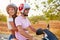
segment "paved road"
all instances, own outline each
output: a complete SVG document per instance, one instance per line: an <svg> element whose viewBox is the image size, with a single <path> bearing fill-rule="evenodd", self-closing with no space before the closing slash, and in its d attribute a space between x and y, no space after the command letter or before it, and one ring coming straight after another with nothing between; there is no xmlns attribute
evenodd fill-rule
<svg viewBox="0 0 60 40"><path fill-rule="evenodd" d="M5 34L0 34L0 40L8 40L9 35Z"/></svg>

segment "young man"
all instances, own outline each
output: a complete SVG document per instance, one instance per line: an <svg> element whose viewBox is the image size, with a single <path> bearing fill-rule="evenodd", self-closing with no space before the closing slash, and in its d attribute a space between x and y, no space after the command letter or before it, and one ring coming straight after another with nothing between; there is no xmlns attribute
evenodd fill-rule
<svg viewBox="0 0 60 40"><path fill-rule="evenodd" d="M21 15L17 17L16 16L15 23L18 30L18 32L15 32L15 35L18 40L34 40L32 36L30 35L29 35L27 27L28 28L29 28L36 33L36 30L32 27L30 22L28 18L27 18L30 8L31 7L27 4L22 4L19 6L19 10L21 13Z"/></svg>

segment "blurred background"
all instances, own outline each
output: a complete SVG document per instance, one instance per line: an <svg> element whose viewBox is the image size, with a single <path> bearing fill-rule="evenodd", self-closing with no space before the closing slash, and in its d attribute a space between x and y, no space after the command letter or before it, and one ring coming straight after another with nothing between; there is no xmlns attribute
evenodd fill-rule
<svg viewBox="0 0 60 40"><path fill-rule="evenodd" d="M55 34L58 38L60 40L60 0L26 0L26 4L27 2L31 7L29 14L29 16L28 17L31 22L32 26L34 26L34 28L38 29L39 28L43 28L43 29L47 28L47 24L49 24L50 28L50 31ZM21 3L25 3L24 0L0 0L0 40L4 39L5 38L7 40L7 35L8 37L10 33L7 27L7 19L8 15L6 11L6 6L11 3L13 3L17 5L17 8ZM32 35L33 35L33 32L29 30ZM36 36L35 36L36 38L41 38ZM18 15L19 15L19 14L18 13ZM6 35L6 36L5 37L5 35ZM40 39L38 39L38 40L39 40Z"/></svg>

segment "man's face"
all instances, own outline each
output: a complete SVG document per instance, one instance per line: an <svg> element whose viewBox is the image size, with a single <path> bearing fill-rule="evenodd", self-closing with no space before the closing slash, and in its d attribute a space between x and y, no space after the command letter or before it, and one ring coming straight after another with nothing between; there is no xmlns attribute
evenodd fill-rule
<svg viewBox="0 0 60 40"><path fill-rule="evenodd" d="M24 15L27 16L28 16L28 15L30 8L26 8L24 11Z"/></svg>
<svg viewBox="0 0 60 40"><path fill-rule="evenodd" d="M10 15L14 15L15 11L14 8L10 7L8 10L8 11Z"/></svg>

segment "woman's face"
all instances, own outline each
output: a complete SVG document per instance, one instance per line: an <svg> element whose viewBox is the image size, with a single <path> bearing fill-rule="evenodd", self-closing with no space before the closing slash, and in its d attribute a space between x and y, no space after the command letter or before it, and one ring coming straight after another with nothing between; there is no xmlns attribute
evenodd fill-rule
<svg viewBox="0 0 60 40"><path fill-rule="evenodd" d="M8 10L10 16L11 14L11 16L15 14L15 12L14 8L10 7Z"/></svg>

